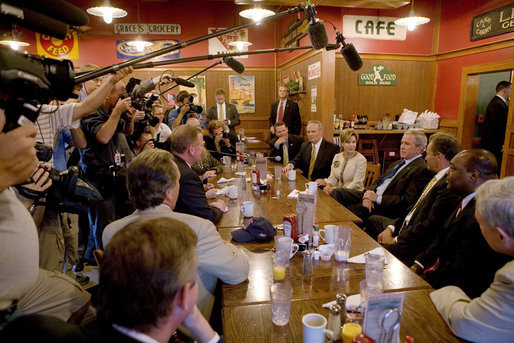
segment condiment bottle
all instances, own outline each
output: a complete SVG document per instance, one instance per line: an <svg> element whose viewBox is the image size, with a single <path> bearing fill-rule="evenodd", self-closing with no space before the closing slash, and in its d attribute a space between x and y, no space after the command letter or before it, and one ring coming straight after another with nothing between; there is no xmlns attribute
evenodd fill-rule
<svg viewBox="0 0 514 343"><path fill-rule="evenodd" d="M259 190L260 188L260 173L258 169L254 169L253 171L252 169L252 186L254 190Z"/></svg>
<svg viewBox="0 0 514 343"><path fill-rule="evenodd" d="M318 226L318 222L315 222L314 229L314 231L312 235L312 246L313 248L317 248L319 245L319 237Z"/></svg>
<svg viewBox="0 0 514 343"><path fill-rule="evenodd" d="M333 332L333 336L330 338L334 341L342 339L341 338L341 308L339 305L335 304L330 306L329 311L329 316L327 328Z"/></svg>

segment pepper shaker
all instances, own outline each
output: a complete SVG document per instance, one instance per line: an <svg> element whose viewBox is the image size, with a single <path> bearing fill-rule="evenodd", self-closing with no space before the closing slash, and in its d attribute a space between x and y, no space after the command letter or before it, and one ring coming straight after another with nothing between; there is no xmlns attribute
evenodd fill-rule
<svg viewBox="0 0 514 343"><path fill-rule="evenodd" d="M313 254L313 252L309 250L306 250L302 252L304 256L303 259L303 274L306 276L311 276L313 271L312 252Z"/></svg>
<svg viewBox="0 0 514 343"><path fill-rule="evenodd" d="M327 328L332 331L333 334L331 338L334 342L341 339L341 313L342 311L340 306L336 304L334 304L330 306L329 311L329 318Z"/></svg>

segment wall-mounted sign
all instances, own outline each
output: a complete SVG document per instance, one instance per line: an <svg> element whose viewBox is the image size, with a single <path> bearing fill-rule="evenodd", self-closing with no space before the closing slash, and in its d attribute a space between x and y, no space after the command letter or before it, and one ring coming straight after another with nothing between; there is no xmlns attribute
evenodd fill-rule
<svg viewBox="0 0 514 343"><path fill-rule="evenodd" d="M229 75L229 99L230 103L236 106L239 113L255 113L255 77L252 75Z"/></svg>
<svg viewBox="0 0 514 343"><path fill-rule="evenodd" d="M79 60L78 41L76 32L69 32L66 36L64 40L58 39L50 36L37 33L36 34L37 54L56 59L60 59Z"/></svg>
<svg viewBox="0 0 514 343"><path fill-rule="evenodd" d="M366 85L375 86L375 85L392 86L397 85L397 77L396 73L389 71L384 64L374 64L370 69L366 71L360 72L358 76L359 77L358 85Z"/></svg>
<svg viewBox="0 0 514 343"><path fill-rule="evenodd" d="M181 28L180 24L139 24L139 31L137 23L115 23L114 26L114 32L117 34L177 34L181 34Z"/></svg>
<svg viewBox="0 0 514 343"><path fill-rule="evenodd" d="M308 66L308 80L310 80L318 78L321 76L321 65L319 61L317 62L312 64Z"/></svg>
<svg viewBox="0 0 514 343"><path fill-rule="evenodd" d="M208 40L209 48L209 54L215 54L229 52L236 52L237 48L229 45L230 42L237 41L248 41L248 29L244 28L244 29L235 30L231 32L212 38ZM226 28L214 28L210 27L212 28L208 28L208 34L211 34L222 30ZM240 56L237 56L237 59L244 58L248 58L248 55L244 55ZM243 47L241 51L248 51L248 47Z"/></svg>
<svg viewBox="0 0 514 343"><path fill-rule="evenodd" d="M311 88L311 112L317 112L317 85L312 85Z"/></svg>
<svg viewBox="0 0 514 343"><path fill-rule="evenodd" d="M280 42L280 48L291 47L295 47L299 46L298 41L307 34L307 27L308 21L306 18L300 19L296 18L288 25L288 29L286 33L281 37Z"/></svg>
<svg viewBox="0 0 514 343"><path fill-rule="evenodd" d="M406 40L406 26L397 25L393 22L399 18L388 17L366 16L343 15L343 36L346 38L361 38L385 40Z"/></svg>
<svg viewBox="0 0 514 343"><path fill-rule="evenodd" d="M180 43L178 40L147 40L153 42L153 45L146 47L143 52L137 51L135 47L125 44L130 40L117 40L116 45L117 59L129 59L134 57L141 56L154 51ZM151 61L180 58L180 48L170 53L156 57L150 60Z"/></svg>
<svg viewBox="0 0 514 343"><path fill-rule="evenodd" d="M476 16L472 18L470 36L470 40L474 41L514 31L514 3L510 4Z"/></svg>

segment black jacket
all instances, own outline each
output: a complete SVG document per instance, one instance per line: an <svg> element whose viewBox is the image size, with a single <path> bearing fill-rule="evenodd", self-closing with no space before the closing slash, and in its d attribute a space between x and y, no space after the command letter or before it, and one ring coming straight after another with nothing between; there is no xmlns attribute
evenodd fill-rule
<svg viewBox="0 0 514 343"><path fill-rule="evenodd" d="M340 152L339 146L322 138L322 140L315 162L314 168L311 176L311 180L315 180L321 178L327 178L330 174L332 161L335 155ZM307 178L308 174L312 149L312 142L305 142L301 145L300 152L293 160L289 161L294 167L302 170L305 177Z"/></svg>

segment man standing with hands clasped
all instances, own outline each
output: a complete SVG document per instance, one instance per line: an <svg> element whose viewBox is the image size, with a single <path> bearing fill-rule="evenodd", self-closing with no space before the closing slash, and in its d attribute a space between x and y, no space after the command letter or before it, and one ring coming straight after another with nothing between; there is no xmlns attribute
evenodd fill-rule
<svg viewBox="0 0 514 343"><path fill-rule="evenodd" d="M299 135L301 130L301 118L298 105L296 102L287 99L288 93L288 89L286 85L279 85L279 101L275 102L271 105L271 111L269 119L270 131L272 135L271 139L275 133L275 129L274 124L278 122L285 122L287 126L292 134Z"/></svg>
<svg viewBox="0 0 514 343"><path fill-rule="evenodd" d="M206 125L208 126L209 122L213 120L218 120L223 122L229 129L231 134L235 135L235 126L238 126L240 124L240 120L236 106L229 103L225 102L225 93L223 89L220 88L215 91L215 95L216 105L212 106L207 110L206 119Z"/></svg>

